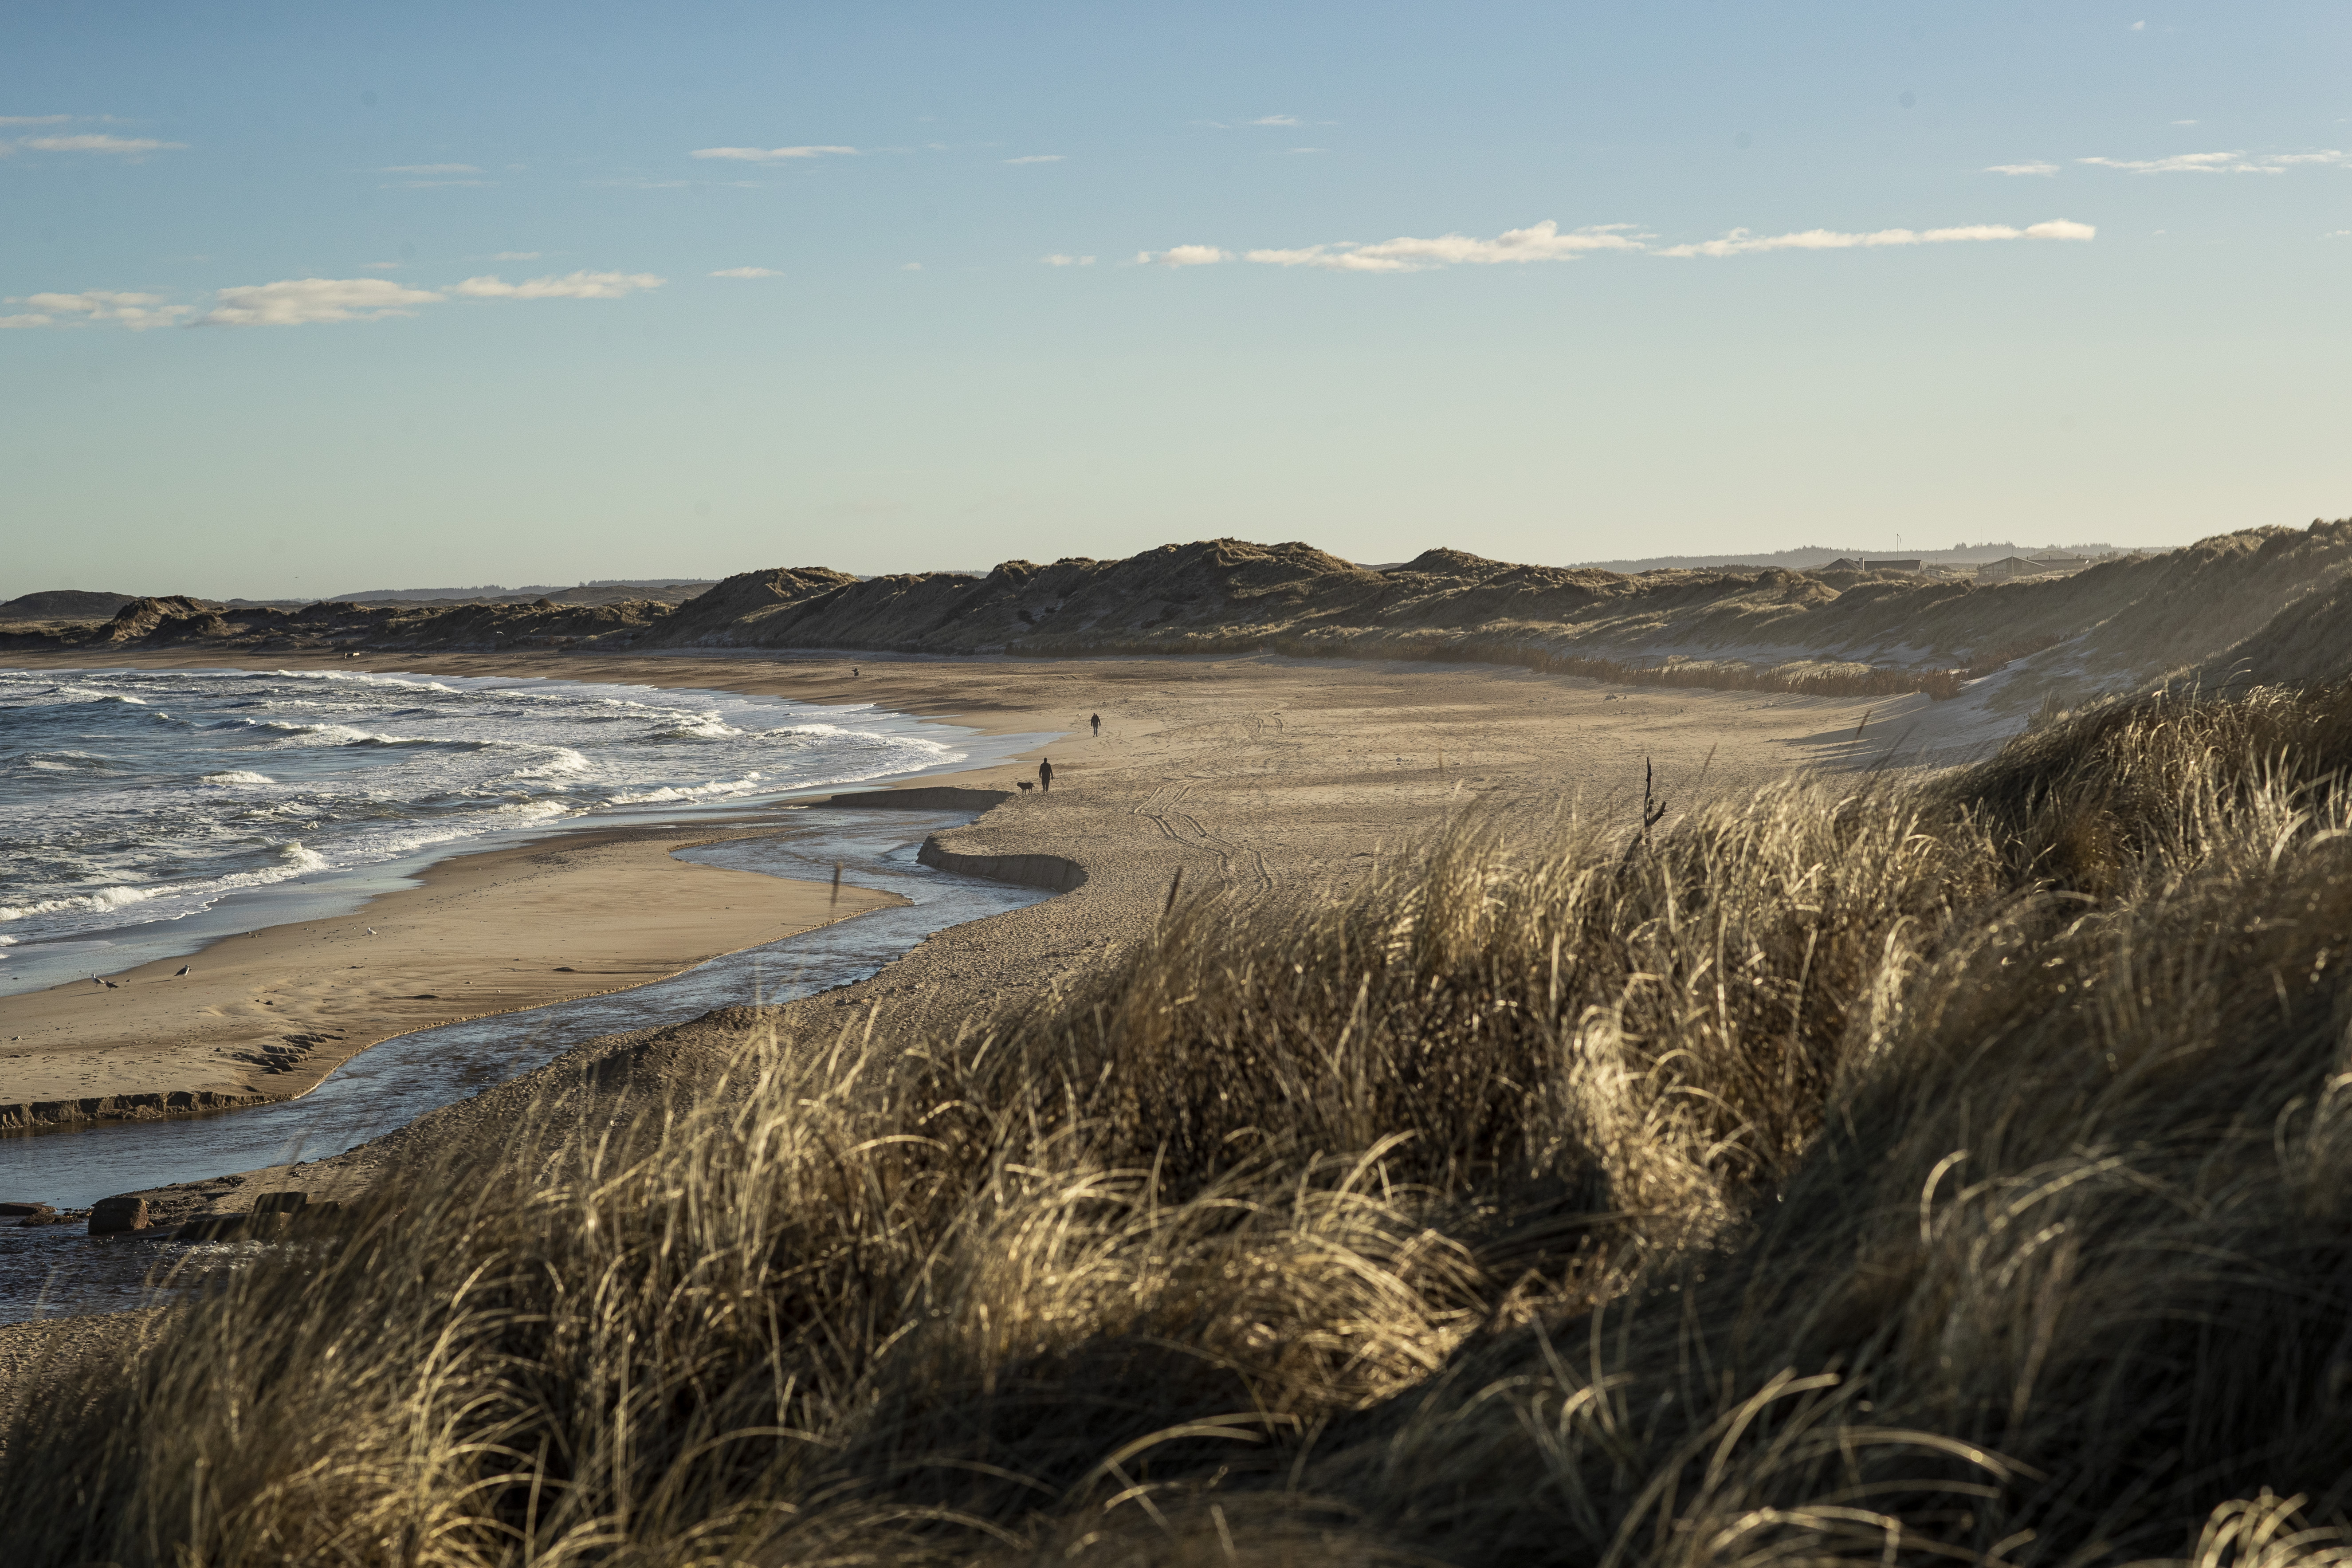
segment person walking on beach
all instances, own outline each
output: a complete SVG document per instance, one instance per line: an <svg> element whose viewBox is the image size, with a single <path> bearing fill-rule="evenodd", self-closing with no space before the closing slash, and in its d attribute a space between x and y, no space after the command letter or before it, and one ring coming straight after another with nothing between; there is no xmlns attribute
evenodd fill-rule
<svg viewBox="0 0 2352 1568"><path fill-rule="evenodd" d="M1101 721L1098 713L1090 716L1090 721L1094 736L1098 739L1101 726Z"/></svg>
<svg viewBox="0 0 2352 1568"><path fill-rule="evenodd" d="M1038 777L1042 791L1049 794L1055 771L1049 758L1041 761L1038 770Z"/></svg>

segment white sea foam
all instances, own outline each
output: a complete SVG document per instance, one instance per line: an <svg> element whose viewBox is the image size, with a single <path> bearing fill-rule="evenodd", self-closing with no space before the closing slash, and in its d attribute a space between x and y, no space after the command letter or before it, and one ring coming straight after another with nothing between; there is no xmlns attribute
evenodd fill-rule
<svg viewBox="0 0 2352 1568"><path fill-rule="evenodd" d="M689 809L929 768L961 755L887 714L808 708L783 699L515 678L419 677L339 671L115 670L51 673L0 669L0 717L19 759L0 795L0 847L10 861L0 919L18 940L53 943L137 921L183 918L235 891L322 872L379 866L495 833L538 829L595 810Z"/></svg>

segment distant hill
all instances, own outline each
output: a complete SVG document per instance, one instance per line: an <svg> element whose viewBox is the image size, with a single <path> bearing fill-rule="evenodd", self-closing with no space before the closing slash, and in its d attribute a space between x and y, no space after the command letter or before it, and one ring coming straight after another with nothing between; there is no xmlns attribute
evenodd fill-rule
<svg viewBox="0 0 2352 1568"><path fill-rule="evenodd" d="M136 596L115 593L60 589L29 593L0 604L0 620L101 620L110 616Z"/></svg>
<svg viewBox="0 0 2352 1568"><path fill-rule="evenodd" d="M2095 557L2130 552L2155 553L2154 549L2128 551L2104 542L2062 545L2021 545L2010 542L1959 545L1945 551L1906 549L1844 547L1804 547L1778 552L1717 555L1679 555L1579 563L1580 567L1630 574L1660 570L1703 570L1775 567L1801 570L1821 566L1840 559L1916 559L1927 564L1976 564L2015 555L2032 555L2054 552Z"/></svg>
<svg viewBox="0 0 2352 1568"><path fill-rule="evenodd" d="M332 595L328 602L362 604L405 603L478 604L487 603L529 603L543 597L558 604L606 604L649 598L676 604L714 586L710 579L649 578L625 580L596 580L571 585L532 584L512 587L496 584L445 588L377 589Z"/></svg>
<svg viewBox="0 0 2352 1568"><path fill-rule="evenodd" d="M1892 572L1796 569L1775 563L1622 572L1508 563L1441 547L1385 569L1367 569L1301 542L1268 545L1228 538L1160 546L1120 560L1005 561L982 576L935 572L866 578L815 565L739 573L677 604L680 584L610 584L458 604L402 600L244 607L173 597L131 600L101 625L0 634L0 647L629 651L667 647L1032 658L1255 654L1486 662L1633 683L1771 690L1953 696L1995 672L2007 672L1977 693L2002 715L2204 671L2213 679L2295 680L2352 671L2352 519L2299 528L2251 528L2147 555L2118 555L2074 572L1995 584ZM1974 550L2017 553L2006 542Z"/></svg>

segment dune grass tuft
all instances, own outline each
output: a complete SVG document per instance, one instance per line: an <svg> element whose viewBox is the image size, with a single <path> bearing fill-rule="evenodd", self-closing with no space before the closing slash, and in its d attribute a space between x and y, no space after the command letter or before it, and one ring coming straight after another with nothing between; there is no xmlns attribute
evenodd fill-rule
<svg viewBox="0 0 2352 1568"><path fill-rule="evenodd" d="M19 1416L0 1476L19 1504L0 1520L5 1561L123 1564L1581 1563L1601 1568L2183 1563L2201 1568L2319 1568L2352 1555L2352 690L2121 704L2040 729L1979 767L1919 782L1791 783L1632 835L1621 821L1475 816L1345 900L1302 909L1181 902L1114 963L1003 1026L893 1057L751 1030L729 1080L688 1105L558 1096L495 1166L455 1166L325 1240L257 1257L168 1323L132 1373Z"/></svg>

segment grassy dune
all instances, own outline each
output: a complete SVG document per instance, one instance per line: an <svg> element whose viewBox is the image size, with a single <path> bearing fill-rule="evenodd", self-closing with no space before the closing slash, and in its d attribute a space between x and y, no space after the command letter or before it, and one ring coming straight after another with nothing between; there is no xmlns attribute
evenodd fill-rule
<svg viewBox="0 0 2352 1568"><path fill-rule="evenodd" d="M0 1559L23 1563L1581 1563L1604 1568L2177 1563L2287 1568L2342 1560L2352 1482L2352 691L2263 691L2232 700L2116 706L2037 731L1979 768L1923 783L1787 785L1629 835L1622 821L1470 822L1343 904L1269 911L1181 903L1120 962L1004 1029L883 1063L853 1034L817 1047L749 1038L730 1090L688 1107L559 1103L499 1170L454 1169L324 1243L234 1273L162 1338L134 1374L24 1415L7 1438Z"/></svg>

